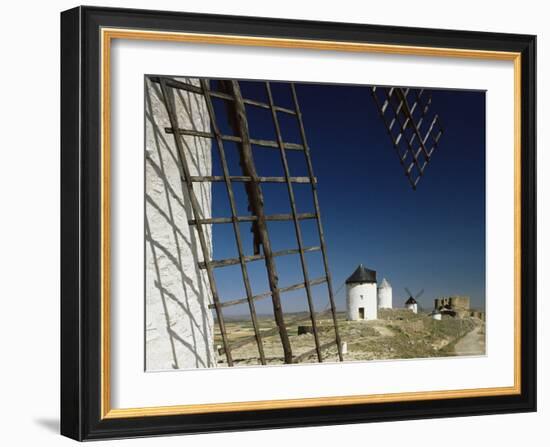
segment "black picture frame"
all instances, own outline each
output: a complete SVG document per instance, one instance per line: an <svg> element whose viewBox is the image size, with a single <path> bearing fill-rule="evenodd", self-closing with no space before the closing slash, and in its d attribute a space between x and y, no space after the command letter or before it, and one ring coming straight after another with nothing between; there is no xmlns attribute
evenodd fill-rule
<svg viewBox="0 0 550 447"><path fill-rule="evenodd" d="M321 22L92 7L78 7L61 13L61 346L61 434L80 440L307 426L536 411L536 77L536 36L526 35ZM521 393L514 395L326 406L217 413L135 417L107 419L101 417L101 264L100 241L101 234L100 133L101 96L100 85L100 31L102 27L129 28L197 33L354 42L512 52L521 53L521 378Z"/></svg>

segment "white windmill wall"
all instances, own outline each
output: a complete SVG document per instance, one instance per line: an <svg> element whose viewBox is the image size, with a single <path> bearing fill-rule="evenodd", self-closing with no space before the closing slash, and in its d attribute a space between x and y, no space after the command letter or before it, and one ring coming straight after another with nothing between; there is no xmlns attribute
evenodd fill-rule
<svg viewBox="0 0 550 447"><path fill-rule="evenodd" d="M377 290L376 283L352 283L346 285L347 291L347 319L353 321L360 320L360 308L364 308L364 320L373 320L377 319Z"/></svg>
<svg viewBox="0 0 550 447"><path fill-rule="evenodd" d="M415 304L407 304L405 305L406 309L412 310L415 314L416 314L418 310L417 303L413 303Z"/></svg>
<svg viewBox="0 0 550 447"><path fill-rule="evenodd" d="M196 232L189 227L188 220L193 217L186 189L182 182L178 155L173 135L165 133L165 127L171 127L159 85L147 79L145 89L145 138L146 142L145 177L145 249L146 293L145 302L146 326L145 345L146 371L157 370L211 367L216 365L214 350L213 315L208 306L212 301L211 292L205 271L198 268L198 262L204 260ZM174 93L179 128L193 128L200 131L210 131L210 121L203 96L192 93L181 91ZM192 175L212 175L211 144L209 139L184 136L184 144ZM207 183L202 183L194 189L204 217L211 217L211 186ZM206 236L210 254L212 252L211 227L206 226ZM181 81L198 85L198 80L181 79Z"/></svg>
<svg viewBox="0 0 550 447"><path fill-rule="evenodd" d="M378 307L381 309L392 309L392 288L390 284L384 279L378 287Z"/></svg>

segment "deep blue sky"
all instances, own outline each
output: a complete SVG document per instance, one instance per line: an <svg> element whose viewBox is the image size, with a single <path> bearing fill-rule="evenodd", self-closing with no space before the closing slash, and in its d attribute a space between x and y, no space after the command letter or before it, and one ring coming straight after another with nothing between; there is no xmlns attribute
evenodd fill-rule
<svg viewBox="0 0 550 447"><path fill-rule="evenodd" d="M433 307L433 299L442 295L461 294L471 296L473 306L482 307L485 302L485 92L439 90L432 92L432 107L441 117L445 132L416 191L411 189L366 86L296 84L297 91L318 183L318 193L335 293L360 262L377 271L378 281L386 277L393 286L394 307L401 307L406 299L405 286L414 291L426 289L418 303L429 309ZM215 270L222 300L246 297L239 266ZM251 138L274 139L274 128L269 111L250 106L248 110ZM290 213L290 207L285 183L264 185L266 213ZM274 176L283 174L279 151L273 149L253 147L259 175ZM236 257L237 253L231 225L214 225L214 258ZM280 287L303 281L298 256L276 258ZM269 224L273 249L296 248L295 233L291 222ZM248 264L254 294L268 290L264 261ZM230 216L224 183L213 186L213 216ZM284 141L300 142L296 119L291 116L279 113ZM309 185L295 185L299 213L314 211ZM283 295L283 308L288 312L306 309L305 291ZM292 176L307 175L303 153L287 151ZM276 105L291 106L290 91L286 83L272 83ZM267 101L261 83L241 82L244 97ZM318 235L314 221L305 221L301 223L306 245L318 245ZM241 175L235 144L227 143L225 147L232 175ZM307 254L311 278L321 276L323 271L320 253ZM314 287L316 308L321 311L328 304L326 286ZM243 184L234 184L240 214L248 214ZM216 100L215 107L223 133L233 133L225 121L222 100ZM252 237L249 224L241 224L246 253L252 254ZM257 313L271 313L270 298L257 302ZM345 287L337 295L337 308L345 309ZM214 143L213 174L222 174ZM247 314L247 305L230 309L229 314Z"/></svg>

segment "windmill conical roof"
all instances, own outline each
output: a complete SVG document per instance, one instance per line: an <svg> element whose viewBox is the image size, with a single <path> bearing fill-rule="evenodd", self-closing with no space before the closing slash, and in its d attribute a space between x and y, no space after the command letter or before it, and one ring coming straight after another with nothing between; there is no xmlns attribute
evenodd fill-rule
<svg viewBox="0 0 550 447"><path fill-rule="evenodd" d="M346 284L355 283L376 283L376 271L365 268L361 263L349 278L347 277Z"/></svg>
<svg viewBox="0 0 550 447"><path fill-rule="evenodd" d="M379 284L378 288L391 288L391 284L385 279L387 278L383 278L382 282Z"/></svg>

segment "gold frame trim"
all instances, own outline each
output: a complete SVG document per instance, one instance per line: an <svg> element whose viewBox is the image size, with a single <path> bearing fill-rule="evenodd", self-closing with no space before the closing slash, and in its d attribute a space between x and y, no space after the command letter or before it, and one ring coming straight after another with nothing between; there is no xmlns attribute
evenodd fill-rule
<svg viewBox="0 0 550 447"><path fill-rule="evenodd" d="M521 119L521 53L508 52L361 43L223 35L166 32L113 28L101 28L101 188L102 211L101 220L101 348L101 419L192 414L270 409L301 408L332 405L351 405L356 404L490 396L513 395L521 393L521 328L520 324L521 310ZM273 400L132 408L111 408L110 365L110 61L111 43L113 39L147 40L226 45L253 46L334 51L380 53L387 54L513 61L514 65L514 264L515 280L514 305L514 385L510 387L485 388L348 396L333 396L314 398Z"/></svg>

